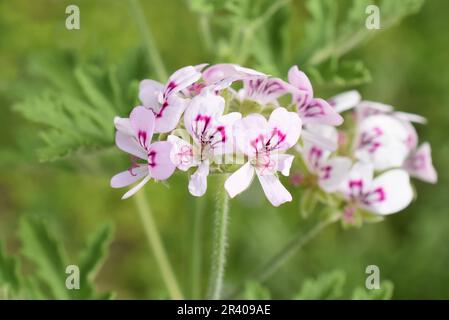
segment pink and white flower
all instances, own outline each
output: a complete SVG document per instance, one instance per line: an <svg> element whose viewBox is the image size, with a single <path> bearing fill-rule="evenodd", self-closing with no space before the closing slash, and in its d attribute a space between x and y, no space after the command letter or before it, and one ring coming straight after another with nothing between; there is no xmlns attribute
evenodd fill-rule
<svg viewBox="0 0 449 320"><path fill-rule="evenodd" d="M356 134L354 155L359 160L372 163L376 170L384 170L389 168L402 166L410 151L410 127L406 126L404 123L393 116L382 114L366 117L359 125Z"/></svg>
<svg viewBox="0 0 449 320"><path fill-rule="evenodd" d="M314 98L314 94L311 82L310 81L304 72L300 71L296 65L290 68L288 75L288 79L290 84L295 88L292 92L293 100L297 107L299 116L305 126L303 135L303 139L319 145L324 148L334 150L338 147L334 144L330 144L329 141L319 136L315 135L307 129L307 124L319 124L337 126L343 123L343 119L339 113L326 101L324 99Z"/></svg>
<svg viewBox="0 0 449 320"><path fill-rule="evenodd" d="M346 157L332 156L332 152L312 143L305 141L301 151L304 161L309 171L317 177L319 186L326 192L335 192L341 184L344 179L346 179L352 164L352 160ZM322 125L310 125L308 129L316 134L328 139L334 143L337 143L338 137L338 133L335 127Z"/></svg>
<svg viewBox="0 0 449 320"><path fill-rule="evenodd" d="M415 149L411 151L403 166L403 167L411 176L421 180L425 182L432 183L436 183L438 179L437 177L437 173L432 163L431 148L429 143L425 142L420 147Z"/></svg>
<svg viewBox="0 0 449 320"><path fill-rule="evenodd" d="M199 95L193 98L186 111L184 117L184 125L194 144L188 142L189 138L183 139L174 135L169 135L168 140L173 144L172 159L179 169L185 171L192 167L198 167L197 171L190 177L189 184L189 190L192 195L197 196L201 196L207 191L207 179L210 165L216 158L233 152L233 138L232 129L234 122L241 118L241 113L234 112L224 115L225 100L220 96L218 96L206 89Z"/></svg>
<svg viewBox="0 0 449 320"><path fill-rule="evenodd" d="M370 163L356 162L352 168L347 179L342 184L339 189L348 202L345 212L350 212L357 208L361 208L379 215L389 215L400 211L407 207L411 202L413 198L413 192L409 176L405 170L399 169L394 169L386 172L374 178L374 168Z"/></svg>
<svg viewBox="0 0 449 320"><path fill-rule="evenodd" d="M236 122L235 127L235 133L237 146L241 152L248 157L248 161L240 168L229 177L225 183L225 188L231 198L247 189L251 183L255 173L256 174L267 198L275 207L293 199L288 190L281 183L276 174L278 170L285 176L289 175L290 169L294 156L282 153L296 144L299 138L301 131L301 120L297 114L293 112L289 112L284 108L280 107L273 111L268 121L261 114L251 114Z"/></svg>
<svg viewBox="0 0 449 320"><path fill-rule="evenodd" d="M187 105L188 98L183 96L182 91L190 87L201 78L201 69L206 65L200 65L200 68L192 66L188 66L180 69L171 75L165 85L153 80L144 80L140 82L139 97L144 107L151 109L155 116L155 126L154 131L157 133L165 133L173 130L177 125Z"/></svg>
<svg viewBox="0 0 449 320"><path fill-rule="evenodd" d="M114 120L117 129L116 136L116 143L117 147L137 158L145 161L145 163L135 163L127 170L117 174L111 180L111 186L114 188L121 188L132 184L142 179L138 184L123 195L122 199L128 198L134 194L148 182L152 178L156 180L164 180L171 176L176 168L170 159L170 154L172 147L171 143L162 141L151 143L152 138L155 126L155 117L152 111L140 105L132 110L129 118L120 118L116 117Z"/></svg>

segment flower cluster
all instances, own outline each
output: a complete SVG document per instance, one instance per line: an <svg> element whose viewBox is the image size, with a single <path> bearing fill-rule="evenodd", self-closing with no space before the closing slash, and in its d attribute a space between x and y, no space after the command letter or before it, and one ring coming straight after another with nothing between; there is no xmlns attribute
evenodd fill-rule
<svg viewBox="0 0 449 320"><path fill-rule="evenodd" d="M117 146L134 157L130 168L114 176L110 185L118 189L140 181L122 197L129 198L151 179L164 180L170 177L176 169L190 173L188 189L193 196L203 196L207 189L208 175L213 172L230 174L223 186L231 198L247 189L256 175L268 200L276 207L293 199L292 195L281 182L278 175L289 176L292 168L300 167L294 177L308 177L295 180L295 184L302 184L305 180L341 201L342 219L350 221L358 209L381 215L391 214L406 208L414 196L409 176L435 184L437 176L432 163L429 143L418 144L418 136L412 123L424 123L425 119L417 115L396 111L391 106L371 101L362 101L359 93L355 91L345 92L327 100L315 97L312 85L306 74L294 66L288 71L288 81L233 64L218 64L213 66L201 65L183 67L170 76L166 85L150 79L140 82L139 95L141 105L134 108L128 118L115 118ZM157 141L152 142L154 134L159 134Z"/></svg>

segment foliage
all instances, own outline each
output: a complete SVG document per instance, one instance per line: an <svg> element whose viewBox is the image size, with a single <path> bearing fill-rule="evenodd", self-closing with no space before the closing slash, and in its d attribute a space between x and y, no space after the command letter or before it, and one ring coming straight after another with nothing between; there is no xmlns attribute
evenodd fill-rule
<svg viewBox="0 0 449 320"><path fill-rule="evenodd" d="M93 281L107 254L107 249L112 238L112 228L111 224L106 224L97 232L93 236L81 253L79 258L80 282L80 289L70 290L66 288L66 267L70 264L65 252L60 243L54 236L45 222L33 216L27 216L22 219L19 229L19 238L22 244L20 256L7 257L4 250L0 250L0 287L8 291L6 298L29 298L46 299L50 298L63 299L106 299L112 297L111 293L98 293L94 287ZM22 275L19 270L22 257L31 262L35 268L34 273Z"/></svg>

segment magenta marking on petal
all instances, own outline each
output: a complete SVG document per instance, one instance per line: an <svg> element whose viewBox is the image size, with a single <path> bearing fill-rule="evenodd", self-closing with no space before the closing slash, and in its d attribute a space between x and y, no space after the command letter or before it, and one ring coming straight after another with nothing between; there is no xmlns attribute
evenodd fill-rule
<svg viewBox="0 0 449 320"><path fill-rule="evenodd" d="M163 95L164 99L165 100L169 95L177 86L175 83L175 82L172 81L168 83L165 91Z"/></svg>
<svg viewBox="0 0 449 320"><path fill-rule="evenodd" d="M313 146L310 150L308 156L308 160L309 162L315 169L318 168L320 159L322 156L322 150L318 148L315 146Z"/></svg>
<svg viewBox="0 0 449 320"><path fill-rule="evenodd" d="M179 160L179 164L178 165L182 164L183 165L189 165L193 157L193 151L191 147L186 145L185 145L181 147L179 152L177 154Z"/></svg>
<svg viewBox="0 0 449 320"><path fill-rule="evenodd" d="M383 188L380 187L376 189L363 195L362 199L361 199L363 203L364 203L367 205L372 205L372 204L385 201L386 197L386 194Z"/></svg>
<svg viewBox="0 0 449 320"><path fill-rule="evenodd" d="M367 148L368 152L372 153L376 152L378 148L382 146L381 142L377 140L384 134L382 130L378 127L373 127L370 132L365 131L361 133L360 141L359 144L359 148Z"/></svg>
<svg viewBox="0 0 449 320"><path fill-rule="evenodd" d="M303 117L317 117L324 116L325 114L323 106L317 101L312 101L310 104L305 106L301 107L299 111Z"/></svg>
<svg viewBox="0 0 449 320"><path fill-rule="evenodd" d="M156 158L156 151L152 150L148 153L148 165L151 167L155 167L157 165L155 160Z"/></svg>
<svg viewBox="0 0 449 320"><path fill-rule="evenodd" d="M329 166L325 166L321 168L321 171L323 172L323 176L322 174L321 179L326 180L330 178L332 170L332 166L328 165Z"/></svg>
<svg viewBox="0 0 449 320"><path fill-rule="evenodd" d="M355 198L357 198L361 196L363 191L363 181L361 180L349 180L348 185L348 186L350 190L350 197Z"/></svg>
<svg viewBox="0 0 449 320"><path fill-rule="evenodd" d="M141 146L146 149L147 137L147 132L145 131L139 130L138 133L137 138L138 136L138 140Z"/></svg>
<svg viewBox="0 0 449 320"><path fill-rule="evenodd" d="M129 169L128 170L131 175L132 176L136 176L137 174L133 172L133 169L140 167L139 166L137 162L138 158L134 156L132 156L131 159L131 165Z"/></svg>

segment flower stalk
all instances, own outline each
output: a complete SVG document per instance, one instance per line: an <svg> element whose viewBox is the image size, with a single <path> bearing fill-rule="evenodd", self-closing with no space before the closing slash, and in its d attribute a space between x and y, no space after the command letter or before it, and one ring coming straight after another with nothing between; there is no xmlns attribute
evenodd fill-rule
<svg viewBox="0 0 449 320"><path fill-rule="evenodd" d="M225 190L221 186L227 179L228 175L225 174L219 177L219 187L217 192L215 216L215 221L213 245L211 271L209 293L208 297L213 300L217 300L221 298L225 270L226 258L226 253L228 245L227 241L228 241L227 237L229 220L229 198Z"/></svg>
<svg viewBox="0 0 449 320"><path fill-rule="evenodd" d="M153 253L165 284L172 300L177 300L184 299L181 291L169 260L162 242L149 205L144 196L144 193L137 193L134 198L136 203L138 213L142 223L148 243Z"/></svg>

